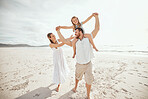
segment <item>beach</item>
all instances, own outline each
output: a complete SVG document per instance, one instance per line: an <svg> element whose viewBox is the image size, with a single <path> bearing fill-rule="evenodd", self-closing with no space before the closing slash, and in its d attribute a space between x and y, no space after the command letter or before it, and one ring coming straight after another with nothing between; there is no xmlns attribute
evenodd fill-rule
<svg viewBox="0 0 148 99"><path fill-rule="evenodd" d="M54 91L57 86L52 83L53 70L53 56L52 49L49 47L9 47L0 48L0 99L15 99L13 98L20 99L85 99L87 95L85 85L84 79L80 80L76 93L71 91L75 84L75 67L76 61L72 58L73 52L72 48L63 48L65 58L70 69L70 74L65 83L61 85L59 92ZM97 52L94 51L95 58L93 60L92 58L93 68L94 81L91 90L91 99L148 99L148 55L135 54L131 52L126 52L125 54L121 52L101 51Z"/></svg>

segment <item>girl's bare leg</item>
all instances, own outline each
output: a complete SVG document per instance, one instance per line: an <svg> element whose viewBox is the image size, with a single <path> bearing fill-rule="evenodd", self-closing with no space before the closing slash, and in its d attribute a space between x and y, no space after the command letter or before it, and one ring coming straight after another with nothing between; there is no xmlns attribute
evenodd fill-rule
<svg viewBox="0 0 148 99"><path fill-rule="evenodd" d="M95 50L98 51L98 50L95 45L92 38L90 37L89 36L89 40Z"/></svg>
<svg viewBox="0 0 148 99"><path fill-rule="evenodd" d="M71 58L75 58L76 53L74 51L73 57Z"/></svg>

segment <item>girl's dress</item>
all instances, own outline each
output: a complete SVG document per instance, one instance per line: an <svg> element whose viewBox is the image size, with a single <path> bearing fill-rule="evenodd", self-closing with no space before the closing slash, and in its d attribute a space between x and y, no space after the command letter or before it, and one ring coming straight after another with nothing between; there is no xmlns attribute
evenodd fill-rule
<svg viewBox="0 0 148 99"><path fill-rule="evenodd" d="M61 84L64 83L69 73L69 69L65 59L63 55L63 52L61 47L57 47L57 50L56 48L52 48L53 52L53 62L54 68L53 79L53 83L57 84Z"/></svg>

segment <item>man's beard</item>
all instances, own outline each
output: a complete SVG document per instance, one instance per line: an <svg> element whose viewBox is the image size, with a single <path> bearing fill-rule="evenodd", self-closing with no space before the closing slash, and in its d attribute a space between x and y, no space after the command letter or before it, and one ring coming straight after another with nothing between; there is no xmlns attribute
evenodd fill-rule
<svg viewBox="0 0 148 99"><path fill-rule="evenodd" d="M80 35L76 35L76 38L79 39Z"/></svg>

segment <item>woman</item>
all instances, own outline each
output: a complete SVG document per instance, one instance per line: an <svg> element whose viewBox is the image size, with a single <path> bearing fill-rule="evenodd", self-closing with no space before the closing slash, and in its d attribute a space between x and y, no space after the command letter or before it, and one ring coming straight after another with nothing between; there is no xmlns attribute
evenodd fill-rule
<svg viewBox="0 0 148 99"><path fill-rule="evenodd" d="M69 72L69 68L68 67L65 59L63 55L63 52L61 46L65 45L63 44L65 43L60 43L59 44L60 40L56 40L56 38L54 34L52 33L48 33L47 36L50 41L51 42L49 46L50 46L53 51L53 62L54 68L53 79L53 83L57 84L58 86L56 89L57 93L59 90L60 84L64 83L67 77ZM67 39L73 39L72 35L70 38Z"/></svg>

